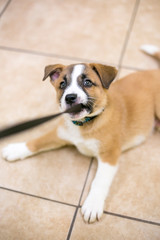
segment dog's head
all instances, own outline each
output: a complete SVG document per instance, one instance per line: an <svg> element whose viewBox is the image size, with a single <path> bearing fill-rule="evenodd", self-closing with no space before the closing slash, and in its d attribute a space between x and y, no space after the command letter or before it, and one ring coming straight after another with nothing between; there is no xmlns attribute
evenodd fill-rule
<svg viewBox="0 0 160 240"><path fill-rule="evenodd" d="M45 72L43 80L44 80L48 77L50 77L52 85L55 87L57 94L58 101L62 110L64 111L74 105L81 103L83 107L80 113L76 114L70 114L70 118L73 120L78 120L82 119L87 116L93 116L97 115L103 111L107 103L107 93L106 89L108 89L111 83L114 79L117 72L116 68L109 66L93 63L88 64L78 64L66 66L60 64L50 65L45 68Z"/></svg>

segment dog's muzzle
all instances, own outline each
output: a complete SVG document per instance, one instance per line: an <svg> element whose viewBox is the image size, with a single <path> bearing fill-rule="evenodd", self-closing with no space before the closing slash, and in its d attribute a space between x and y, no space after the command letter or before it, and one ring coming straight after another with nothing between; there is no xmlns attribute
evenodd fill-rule
<svg viewBox="0 0 160 240"><path fill-rule="evenodd" d="M75 114L76 113L71 113L69 114L71 119L82 119L90 114L93 110L93 104L88 100L87 102L83 102L81 98L77 95L79 94L74 93L70 93L66 95L64 99L65 103L65 105L66 109L67 109L78 104L82 104L80 105L82 106L80 112ZM65 110L64 108L63 110Z"/></svg>

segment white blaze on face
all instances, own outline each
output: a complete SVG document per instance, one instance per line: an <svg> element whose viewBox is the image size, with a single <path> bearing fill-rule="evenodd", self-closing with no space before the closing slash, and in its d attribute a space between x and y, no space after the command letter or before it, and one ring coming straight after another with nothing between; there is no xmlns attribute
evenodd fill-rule
<svg viewBox="0 0 160 240"><path fill-rule="evenodd" d="M82 64L79 64L75 65L71 74L71 82L69 86L68 86L64 92L64 93L61 100L61 106L62 110L65 110L67 106L65 101L65 97L69 94L77 94L77 103L76 101L77 105L79 103L85 103L83 104L87 103L87 96L85 92L83 90L78 84L78 77L84 72L85 66Z"/></svg>

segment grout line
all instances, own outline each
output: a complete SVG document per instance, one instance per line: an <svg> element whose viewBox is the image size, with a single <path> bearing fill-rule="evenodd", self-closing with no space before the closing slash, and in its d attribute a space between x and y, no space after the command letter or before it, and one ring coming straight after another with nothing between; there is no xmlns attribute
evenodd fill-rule
<svg viewBox="0 0 160 240"><path fill-rule="evenodd" d="M155 225L160 226L160 223L147 220L142 219L129 216L124 215L111 212L105 211L103 211L104 214L113 216L121 218L130 220L135 221L136 221L152 225ZM79 206L80 209L82 206Z"/></svg>
<svg viewBox="0 0 160 240"><path fill-rule="evenodd" d="M69 240L71 236L73 229L75 221L77 216L78 210L80 207L80 203L84 192L84 188L85 189L89 174L93 163L93 159L95 158L91 158L90 164L88 170L84 184L80 197L78 205L76 208L72 221L70 227L66 240Z"/></svg>
<svg viewBox="0 0 160 240"><path fill-rule="evenodd" d="M77 216L78 210L80 208L76 207L76 209L71 223L68 234L67 235L67 236L66 240L69 240L71 236L74 224Z"/></svg>
<svg viewBox="0 0 160 240"><path fill-rule="evenodd" d="M120 55L119 64L120 69L121 67L124 56L127 46L127 44L128 44L131 32L132 31L136 16L140 2L140 0L136 0L136 1L133 11L130 21L126 36L124 42L124 46L123 44L122 50Z"/></svg>
<svg viewBox="0 0 160 240"><path fill-rule="evenodd" d="M127 219L130 220L141 222L149 224L154 225L160 226L160 223L146 220L141 219L137 218L124 215L119 214L106 211L104 211L105 214L114 216Z"/></svg>
<svg viewBox="0 0 160 240"><path fill-rule="evenodd" d="M70 60L74 61L83 62L89 62L87 63L96 62L94 63L102 62L100 63L110 65L117 66L119 65L117 64L115 64L107 62L103 62L103 61L87 59L79 57L74 57L63 55L51 53L44 52L31 50L16 48L12 47L8 47L0 45L0 50L16 52L28 54L40 56L49 57L60 59Z"/></svg>
<svg viewBox="0 0 160 240"><path fill-rule="evenodd" d="M28 54L34 55L37 56L51 57L53 58L69 60L81 62L99 62L99 61L88 59L83 58L79 57L74 57L63 55L51 53L44 52L31 50L24 49L11 47L8 47L0 45L0 50L15 52L23 53ZM115 64L106 62L102 62L100 63L105 64L117 66L119 64Z"/></svg>
<svg viewBox="0 0 160 240"><path fill-rule="evenodd" d="M63 202L46 198L39 196L23 192L15 190L0 186L0 189L16 193L24 195L31 197L40 199L56 203L66 205L71 207L75 207L76 209L74 214L66 240L69 240L71 235L76 218L78 211L79 208L81 208L80 202L83 195L84 190L87 182L91 167L93 163L93 159L92 157L89 167L85 181L82 191L79 201L78 207L77 205L76 205ZM106 211L104 211L104 214L110 215L126 219L134 221L136 221L152 225L160 226L160 223L147 220L137 218L124 215L110 212Z"/></svg>
<svg viewBox="0 0 160 240"><path fill-rule="evenodd" d="M23 192L21 191L16 190L7 188L5 187L0 186L0 189L16 193L31 197L40 199L52 202L61 204L66 205L72 207L76 207L78 206L73 204L62 202L60 201L47 198L32 194Z"/></svg>
<svg viewBox="0 0 160 240"><path fill-rule="evenodd" d="M8 0L8 1L0 13L0 19L8 7L12 0Z"/></svg>
<svg viewBox="0 0 160 240"><path fill-rule="evenodd" d="M64 55L60 55L52 53L50 54L48 53L35 51L23 49L7 47L5 46L0 46L0 50L4 51L8 51L20 53L29 54L37 56L51 57L59 59L71 60L74 61L91 62L97 62L94 60L87 59L72 57ZM124 65L120 66L117 64L110 63L101 61L99 61L103 64L113 65L118 67L121 68L130 69L128 70L142 71L146 69L143 69L135 67L128 66Z"/></svg>
<svg viewBox="0 0 160 240"><path fill-rule="evenodd" d="M89 175L91 168L92 167L94 158L92 158L90 162L89 168L87 174L84 184L80 197L78 205L79 208L81 202L84 191L86 186Z"/></svg>

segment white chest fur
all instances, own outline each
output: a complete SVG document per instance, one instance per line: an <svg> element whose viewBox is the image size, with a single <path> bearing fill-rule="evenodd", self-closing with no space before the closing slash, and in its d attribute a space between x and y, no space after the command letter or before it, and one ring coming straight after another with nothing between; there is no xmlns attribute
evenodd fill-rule
<svg viewBox="0 0 160 240"><path fill-rule="evenodd" d="M76 146L79 151L83 154L89 156L94 156L94 157L98 156L99 142L98 140L94 139L87 139L83 138L79 130L79 127L74 125L70 120L68 121L66 121L66 125L63 127L59 127L58 132L59 139L60 138L68 141L71 143Z"/></svg>

